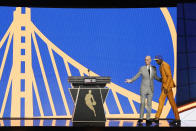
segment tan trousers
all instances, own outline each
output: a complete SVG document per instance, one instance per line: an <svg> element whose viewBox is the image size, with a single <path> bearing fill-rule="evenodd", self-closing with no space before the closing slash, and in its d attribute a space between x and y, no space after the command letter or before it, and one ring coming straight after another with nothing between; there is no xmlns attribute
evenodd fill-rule
<svg viewBox="0 0 196 131"><path fill-rule="evenodd" d="M159 118L162 112L163 107L165 102L166 97L167 97L169 101L175 116L176 121L177 120L181 120L180 119L177 107L173 96L173 93L172 88L166 95L163 89L162 90L159 100L159 104L157 112L155 116L155 118Z"/></svg>

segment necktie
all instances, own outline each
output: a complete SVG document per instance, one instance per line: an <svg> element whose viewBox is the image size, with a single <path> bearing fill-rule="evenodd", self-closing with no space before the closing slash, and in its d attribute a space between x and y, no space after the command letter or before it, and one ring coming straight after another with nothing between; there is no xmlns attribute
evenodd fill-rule
<svg viewBox="0 0 196 131"><path fill-rule="evenodd" d="M148 67L148 70L150 76L150 67Z"/></svg>

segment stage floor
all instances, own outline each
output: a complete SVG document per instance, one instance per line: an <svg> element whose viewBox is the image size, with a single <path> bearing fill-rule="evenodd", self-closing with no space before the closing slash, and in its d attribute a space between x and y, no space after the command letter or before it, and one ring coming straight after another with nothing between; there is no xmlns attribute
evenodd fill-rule
<svg viewBox="0 0 196 131"><path fill-rule="evenodd" d="M69 127L73 127L73 124L71 120L69 119L0 119L0 125L1 127L5 126L4 127L27 126L48 126L46 127L50 126ZM171 120L160 120L159 125L158 125L154 123L151 125L146 125L146 121L144 120L141 125L139 125L137 124L137 120L107 120L105 124L105 127L177 127L175 126L168 125ZM181 121L181 126L179 127L196 127L196 121L189 121L185 120L187 121Z"/></svg>

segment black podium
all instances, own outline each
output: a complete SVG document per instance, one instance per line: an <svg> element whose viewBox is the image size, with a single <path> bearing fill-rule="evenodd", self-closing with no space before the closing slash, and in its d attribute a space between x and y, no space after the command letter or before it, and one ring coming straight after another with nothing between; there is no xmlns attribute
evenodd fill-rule
<svg viewBox="0 0 196 131"><path fill-rule="evenodd" d="M85 76L79 77L81 76L71 76L73 77L68 77L68 83L69 81L72 85L74 87L69 89L70 92L75 105L75 106L72 119L73 125L74 126L105 126L105 122L106 120L103 105L104 102L106 97L109 90L108 88L104 88L108 82L109 83L111 82L110 77L96 77L90 76L92 77Z"/></svg>

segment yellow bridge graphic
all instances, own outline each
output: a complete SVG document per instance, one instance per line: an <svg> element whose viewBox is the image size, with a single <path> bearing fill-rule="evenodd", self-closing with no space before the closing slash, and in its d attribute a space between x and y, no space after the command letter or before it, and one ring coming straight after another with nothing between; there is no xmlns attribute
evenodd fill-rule
<svg viewBox="0 0 196 131"><path fill-rule="evenodd" d="M10 44L13 37L13 63L10 74L2 104L0 111L0 118L3 118L5 107L10 90L10 86L12 85L11 108L11 114L10 118L20 118L21 114L21 98L25 98L25 110L24 117L27 118L72 118L66 97L63 88L64 88L60 79L59 73L53 52L57 54L62 58L64 62L64 66L67 72L68 76L72 76L69 64L76 68L80 72L80 76L89 75L88 69L84 66L79 63L65 53L60 49L53 43L32 23L31 18L31 9L26 7L23 13L21 7L17 7L13 15L13 21L5 34L0 42L0 48L2 47L8 37L8 39L0 70L0 81L2 76L2 75L10 46ZM109 110L108 105L104 102L104 108L107 119L124 118L139 118L139 113L136 109L134 102L140 103L140 95L134 93L116 84L111 82L110 84L107 84L107 88L109 88L113 95L115 101L112 101L112 103L116 104L119 110L119 114L111 114ZM57 115L56 112L46 74L37 41L36 35L40 37L44 42L47 46L57 81L58 85L66 112L66 115L60 116ZM52 111L52 116L45 116L40 98L40 94L38 91L38 84L35 79L34 72L32 66L32 54L31 45L32 45L31 38L33 41L34 45L38 59L46 90L49 99L50 107ZM173 43L175 60L174 63L175 70L174 71L174 81L176 81L176 32L174 24L172 19L167 8L160 8L163 14L168 25ZM126 114L123 112L123 108L119 99L117 93L127 98L131 107L133 111L133 114ZM33 116L33 89L35 93L40 113L40 116L38 117ZM161 117L166 118L171 108L168 100L164 108ZM158 103L153 101L152 104L152 109L157 110L158 106ZM25 90L21 92L21 81L25 81ZM90 76L100 76L100 75L90 70ZM24 125L32 125L32 121L28 119L28 122ZM25 66L25 70L21 74L21 66ZM14 125L20 125L20 122L15 122ZM0 120L0 124L3 125L3 120ZM21 51L25 51L25 54L21 54ZM69 125L69 121L67 121L66 125ZM154 117L155 113L150 116ZM40 125L44 124L40 121ZM119 124L122 125L122 123Z"/></svg>

